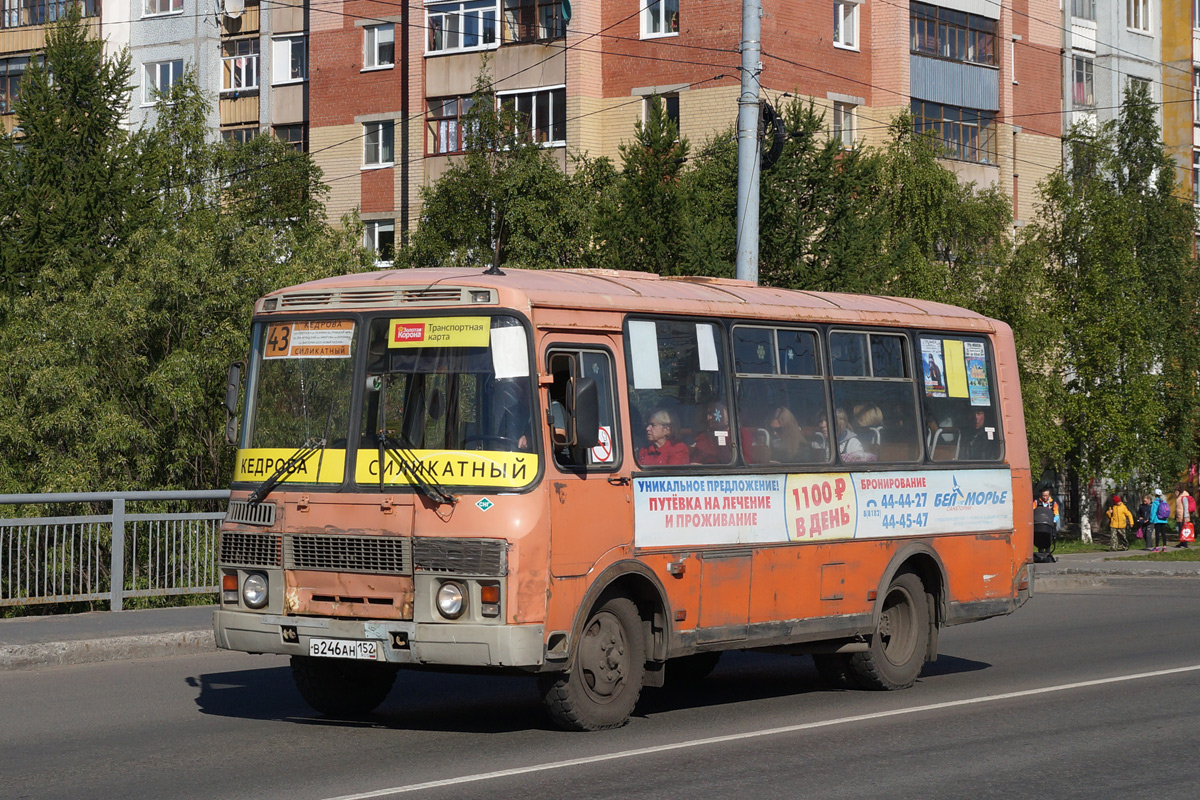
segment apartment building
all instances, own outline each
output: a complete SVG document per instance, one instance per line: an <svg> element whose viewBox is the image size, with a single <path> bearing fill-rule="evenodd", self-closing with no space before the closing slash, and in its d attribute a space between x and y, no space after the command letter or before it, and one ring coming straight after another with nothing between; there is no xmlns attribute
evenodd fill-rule
<svg viewBox="0 0 1200 800"><path fill-rule="evenodd" d="M399 6L377 0L343 0L328 5L342 14L313 15L312 150L333 190L329 210L333 218L358 207L368 226L368 242L385 253L417 218L420 188L439 177L463 146L461 119L485 63L500 100L520 110L532 136L570 170L572 152L615 157L656 94L695 147L735 126L740 80L741 0L575 0L569 18L561 0L424 0L420 6ZM1032 217L1038 184L1061 160L1062 13L1054 0L935 0L803 0L763 3L761 80L764 98L778 104L786 95L812 99L825 110L831 133L849 142L881 143L895 114L909 110L919 131L933 131L946 145L946 163L965 180L1004 187L1013 198L1014 225Z"/></svg>
<svg viewBox="0 0 1200 800"><path fill-rule="evenodd" d="M519 110L529 133L568 170L574 153L616 157L657 94L695 147L735 126L740 80L741 0L423 0L104 0L102 32L114 47L129 44L136 69L131 125L150 120L154 91L168 88L190 65L219 100L211 125L228 138L244 139L267 130L312 153L331 189L328 210L332 220L356 209L366 223L368 243L385 257L418 217L420 188L437 179L464 147L462 119L479 76L487 68L500 101ZM1060 163L1063 95L1063 36L1077 38L1054 0L934 0L764 0L762 26L762 95L777 105L787 95L813 100L825 111L830 133L844 140L880 144L894 115L909 110L919 131L933 131L946 145L946 162L965 180L1004 187L1014 199L1014 224L1031 217L1037 182ZM1127 71L1143 67L1131 45L1105 53ZM9 52L35 51L41 42L25 36ZM20 73L18 54L0 75ZM1104 104L1095 99L1096 52L1093 43L1093 108ZM5 0L27 6L59 0Z"/></svg>

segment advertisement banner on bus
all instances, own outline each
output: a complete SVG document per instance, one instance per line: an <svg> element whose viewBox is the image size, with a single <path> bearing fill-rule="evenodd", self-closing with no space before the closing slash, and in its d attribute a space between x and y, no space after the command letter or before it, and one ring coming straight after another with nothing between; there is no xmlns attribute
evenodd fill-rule
<svg viewBox="0 0 1200 800"><path fill-rule="evenodd" d="M1010 472L1006 469L978 470L922 470L889 472L811 473L787 475L638 477L634 482L635 508L635 544L640 547L844 540L1008 530L1014 525Z"/></svg>

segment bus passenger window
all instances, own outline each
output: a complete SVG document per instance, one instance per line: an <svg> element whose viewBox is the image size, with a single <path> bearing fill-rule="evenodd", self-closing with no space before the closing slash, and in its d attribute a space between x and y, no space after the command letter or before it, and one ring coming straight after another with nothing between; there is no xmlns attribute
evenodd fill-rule
<svg viewBox="0 0 1200 800"><path fill-rule="evenodd" d="M726 404L721 329L712 323L669 319L631 320L627 323L626 353L629 381L630 428L639 467L653 467L694 463L731 463L734 451L734 436Z"/></svg>
<svg viewBox="0 0 1200 800"><path fill-rule="evenodd" d="M916 396L916 382L909 355L907 336L892 333L835 331L829 334L833 382L837 452L842 463L873 461L909 463L922 460L922 445Z"/></svg>
<svg viewBox="0 0 1200 800"><path fill-rule="evenodd" d="M926 426L926 444L931 461L1000 461L1004 456L1004 447L986 343L984 339L937 335L922 335L919 339L921 351L922 380Z"/></svg>
<svg viewBox="0 0 1200 800"><path fill-rule="evenodd" d="M781 329L763 326L738 325L733 330L738 421L744 459L749 464L819 464L829 462L829 438L820 421L827 415L824 380L821 373L816 332L806 330Z"/></svg>

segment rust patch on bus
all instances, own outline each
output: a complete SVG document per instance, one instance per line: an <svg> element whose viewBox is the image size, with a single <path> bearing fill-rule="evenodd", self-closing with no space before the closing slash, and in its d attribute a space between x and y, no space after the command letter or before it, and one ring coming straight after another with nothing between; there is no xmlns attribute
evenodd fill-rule
<svg viewBox="0 0 1200 800"><path fill-rule="evenodd" d="M411 576L382 576L308 571L286 571L285 613L292 614L370 619L412 620L415 585Z"/></svg>
<svg viewBox="0 0 1200 800"><path fill-rule="evenodd" d="M553 484L556 495L560 504L566 504L566 492L567 484L560 482L554 482Z"/></svg>

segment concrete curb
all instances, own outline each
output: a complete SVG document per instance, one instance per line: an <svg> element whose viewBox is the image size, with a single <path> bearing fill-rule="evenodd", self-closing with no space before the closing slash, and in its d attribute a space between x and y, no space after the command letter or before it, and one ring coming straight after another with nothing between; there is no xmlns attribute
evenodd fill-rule
<svg viewBox="0 0 1200 800"><path fill-rule="evenodd" d="M121 660L198 654L216 651L214 633L210 630L191 630L177 632L109 637L104 638L17 645L0 645L0 670L17 670Z"/></svg>

